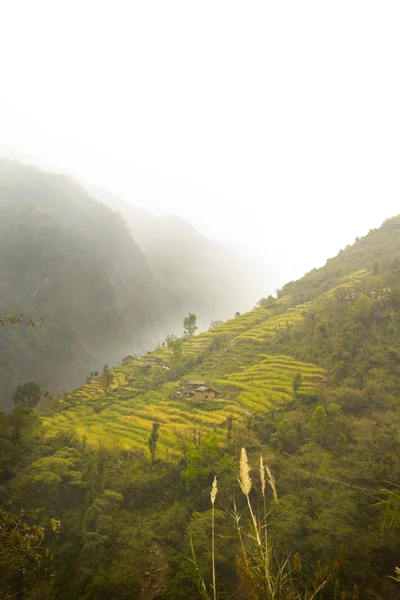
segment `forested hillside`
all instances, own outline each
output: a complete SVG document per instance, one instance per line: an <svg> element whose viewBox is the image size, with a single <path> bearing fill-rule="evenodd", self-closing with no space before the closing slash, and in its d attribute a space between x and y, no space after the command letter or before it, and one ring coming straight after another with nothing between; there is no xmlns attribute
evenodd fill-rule
<svg viewBox="0 0 400 600"><path fill-rule="evenodd" d="M159 287L151 269L142 251L132 239L120 216L91 198L83 188L68 177L50 174L3 159L0 163L0 316L25 314L35 320L44 316L42 328L6 325L0 335L0 407L10 407L12 390L16 385L32 379L51 392L69 389L84 382L87 372L102 367L104 362L116 362L125 351L142 348L152 334L155 341L164 317Z"/></svg>
<svg viewBox="0 0 400 600"><path fill-rule="evenodd" d="M394 572L400 561L400 217L394 217L346 249L324 267L284 287L275 298L262 299L258 307L196 336L192 330L180 339L169 338L149 355L132 359L89 380L82 388L42 403L35 412L22 405L1 418L0 496L3 503L14 502L2 515L9 528L18 528L18 509L24 509L23 523L45 527L46 533L38 553L45 555L39 565L25 548L17 563L0 563L4 584L14 594L25 586L44 598L77 599L136 598L144 600L202 598L278 599L398 599L400 587ZM250 474L242 448L246 448L252 470Z"/></svg>

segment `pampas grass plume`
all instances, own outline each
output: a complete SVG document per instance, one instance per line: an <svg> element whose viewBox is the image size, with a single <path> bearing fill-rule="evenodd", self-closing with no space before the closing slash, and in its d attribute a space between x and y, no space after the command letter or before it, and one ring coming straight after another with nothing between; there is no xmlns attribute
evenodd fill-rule
<svg viewBox="0 0 400 600"><path fill-rule="evenodd" d="M218 491L217 484L217 477L215 476L213 481L212 488L210 496L212 505L214 505L216 497Z"/></svg>
<svg viewBox="0 0 400 600"><path fill-rule="evenodd" d="M266 487L265 472L264 465L262 456L260 453L260 474L261 488L263 497L265 497L265 485Z"/></svg>
<svg viewBox="0 0 400 600"><path fill-rule="evenodd" d="M247 454L245 448L242 448L241 451L240 461L239 476L238 481L240 485L242 491L247 497L250 492L252 485L252 481L250 477L250 467L248 461Z"/></svg>

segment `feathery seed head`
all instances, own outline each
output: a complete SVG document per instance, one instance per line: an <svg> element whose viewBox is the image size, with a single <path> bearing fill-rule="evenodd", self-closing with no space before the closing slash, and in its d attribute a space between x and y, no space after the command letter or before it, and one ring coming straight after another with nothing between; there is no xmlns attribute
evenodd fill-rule
<svg viewBox="0 0 400 600"><path fill-rule="evenodd" d="M263 497L265 497L265 484L266 486L265 473L263 459L261 453L260 455L260 474L261 488Z"/></svg>
<svg viewBox="0 0 400 600"><path fill-rule="evenodd" d="M245 448L242 448L241 450L239 474L238 481L240 485L242 491L246 496L251 492L252 482L250 476L250 467L248 461L247 454Z"/></svg>
<svg viewBox="0 0 400 600"><path fill-rule="evenodd" d="M278 497L275 484L275 479L270 470L268 466L269 465L266 465L266 469L268 478L268 482L271 488L273 495L274 501L278 503Z"/></svg>
<svg viewBox="0 0 400 600"><path fill-rule="evenodd" d="M217 477L215 476L213 481L212 488L210 496L212 505L214 505L216 497L218 491L217 484Z"/></svg>

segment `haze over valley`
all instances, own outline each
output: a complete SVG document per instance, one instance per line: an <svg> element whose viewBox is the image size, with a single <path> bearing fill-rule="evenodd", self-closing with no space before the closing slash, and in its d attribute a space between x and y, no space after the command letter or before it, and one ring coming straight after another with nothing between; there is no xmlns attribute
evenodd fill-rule
<svg viewBox="0 0 400 600"><path fill-rule="evenodd" d="M7 600L396 600L400 599L400 80L400 4L395 1L229 1L109 2L68 0L0 1L0 599Z"/></svg>
<svg viewBox="0 0 400 600"><path fill-rule="evenodd" d="M128 353L144 353L163 341L167 334L181 335L183 318L190 312L196 314L199 329L208 329L213 321L224 320L252 306L266 288L258 278L250 260L243 260L201 235L188 223L175 217L155 217L133 208L107 192L87 185L88 191L68 176L47 173L13 161L1 160L0 165L0 190L2 263L1 268L2 312L30 316L33 320L46 316L37 330L7 327L1 336L2 363L1 407L11 407L11 392L19 381L34 379L50 393L61 392L83 384L88 373L100 370L105 363L116 364Z"/></svg>

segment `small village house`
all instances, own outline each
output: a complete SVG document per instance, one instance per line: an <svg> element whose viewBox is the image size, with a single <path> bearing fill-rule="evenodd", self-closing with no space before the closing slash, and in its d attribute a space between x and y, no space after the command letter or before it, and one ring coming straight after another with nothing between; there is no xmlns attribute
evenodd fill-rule
<svg viewBox="0 0 400 600"><path fill-rule="evenodd" d="M177 391L180 395L180 397L188 398L192 398L194 400L202 400L215 399L218 395L217 391L207 386L203 381L193 380L189 380L182 383Z"/></svg>
<svg viewBox="0 0 400 600"><path fill-rule="evenodd" d="M192 390L193 394L193 399L196 400L206 400L210 399L211 400L216 399L218 395L217 391L204 385L202 385Z"/></svg>
<svg viewBox="0 0 400 600"><path fill-rule="evenodd" d="M135 360L135 357L131 355L128 355L122 359L121 363L124 365L131 363Z"/></svg>

